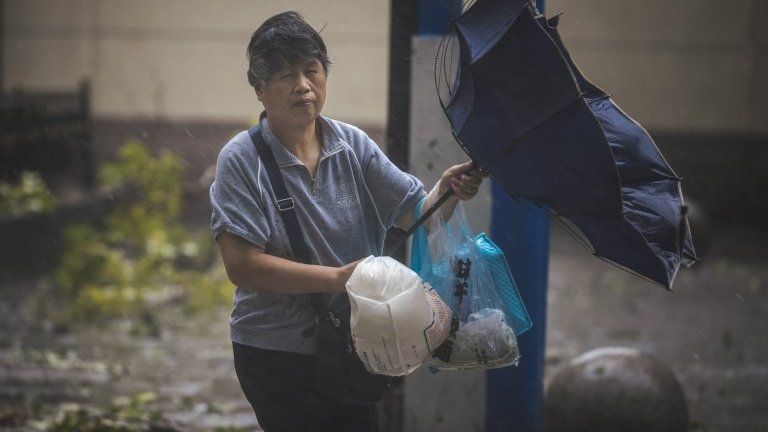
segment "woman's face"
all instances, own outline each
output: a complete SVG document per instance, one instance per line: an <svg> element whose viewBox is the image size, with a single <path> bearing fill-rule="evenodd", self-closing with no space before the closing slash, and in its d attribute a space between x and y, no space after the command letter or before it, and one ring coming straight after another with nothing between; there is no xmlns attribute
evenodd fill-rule
<svg viewBox="0 0 768 432"><path fill-rule="evenodd" d="M299 127L303 127L312 122L319 116L324 104L326 87L326 73L321 63L316 58L305 63L300 63L284 69L273 75L263 88L257 90L257 94L264 106L269 120L278 123Z"/></svg>

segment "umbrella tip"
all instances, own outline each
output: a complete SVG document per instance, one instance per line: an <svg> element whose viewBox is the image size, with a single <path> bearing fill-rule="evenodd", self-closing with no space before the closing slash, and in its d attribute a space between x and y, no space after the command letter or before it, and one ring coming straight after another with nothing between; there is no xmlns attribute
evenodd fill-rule
<svg viewBox="0 0 768 432"><path fill-rule="evenodd" d="M680 217L678 222L677 231L677 248L678 254L681 258L683 257L684 245L686 236L688 232L686 215L687 215L690 207L686 204L681 204L680 209Z"/></svg>

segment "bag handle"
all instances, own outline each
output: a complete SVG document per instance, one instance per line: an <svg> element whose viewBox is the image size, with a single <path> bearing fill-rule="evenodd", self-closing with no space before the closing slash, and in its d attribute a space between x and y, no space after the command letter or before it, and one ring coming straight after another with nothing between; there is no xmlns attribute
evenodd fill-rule
<svg viewBox="0 0 768 432"><path fill-rule="evenodd" d="M411 253L410 268L418 274L422 275L422 271L428 271L431 267L431 260L427 237L425 227L421 226L414 230L411 246ZM420 217L425 198L422 198L417 204L415 210L416 217Z"/></svg>
<svg viewBox="0 0 768 432"><path fill-rule="evenodd" d="M394 254L405 242L411 235L417 232L431 215L441 207L454 193L453 189L451 187L438 198L438 199L424 214L419 217L420 210L416 212L417 219L409 229L405 231L403 235L386 250L385 255L390 256ZM473 171L478 170L478 165L473 162L472 166L460 174L468 174ZM419 204L419 210L423 204L421 201Z"/></svg>
<svg viewBox="0 0 768 432"><path fill-rule="evenodd" d="M263 164L276 197L276 204L285 227L289 240L294 259L298 262L306 264L312 263L308 246L304 238L296 212L293 199L288 193L282 176L280 172L273 152L264 140L260 125L250 128L248 133ZM329 310L323 294L317 293L310 293L310 299L316 314L319 317L328 315Z"/></svg>

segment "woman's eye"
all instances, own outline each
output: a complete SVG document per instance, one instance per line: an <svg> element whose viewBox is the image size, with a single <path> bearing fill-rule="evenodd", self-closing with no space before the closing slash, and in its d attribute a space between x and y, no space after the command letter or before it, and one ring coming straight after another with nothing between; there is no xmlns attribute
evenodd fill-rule
<svg viewBox="0 0 768 432"><path fill-rule="evenodd" d="M317 72L317 70L311 69L306 71L307 74L316 74Z"/></svg>

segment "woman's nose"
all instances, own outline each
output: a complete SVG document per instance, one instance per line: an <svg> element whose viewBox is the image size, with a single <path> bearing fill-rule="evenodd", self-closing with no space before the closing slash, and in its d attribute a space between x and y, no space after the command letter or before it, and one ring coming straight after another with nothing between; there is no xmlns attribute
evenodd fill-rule
<svg viewBox="0 0 768 432"><path fill-rule="evenodd" d="M308 78L305 74L301 73L298 80L297 87L297 91L300 93L306 93L310 91L311 87L310 88L310 83Z"/></svg>

